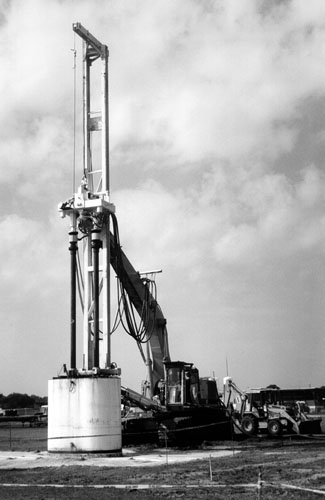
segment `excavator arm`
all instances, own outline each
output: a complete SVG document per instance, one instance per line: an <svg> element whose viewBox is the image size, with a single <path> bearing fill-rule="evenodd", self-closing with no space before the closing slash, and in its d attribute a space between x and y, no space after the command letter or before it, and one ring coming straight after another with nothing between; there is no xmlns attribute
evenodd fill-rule
<svg viewBox="0 0 325 500"><path fill-rule="evenodd" d="M134 268L122 249L118 241L117 235L110 232L110 239L111 264L124 290L127 294L129 300L136 310L140 317L143 313L145 302L146 304L146 335L144 341L150 348L149 358L146 358L150 374L151 396L158 381L164 378L164 361L170 361L170 357L168 343L168 337L166 325L166 320L157 302L153 296L148 290L147 283ZM138 341L138 346L143 354L143 350Z"/></svg>
<svg viewBox="0 0 325 500"><path fill-rule="evenodd" d="M247 400L247 396L244 391L243 391L233 382L232 378L228 376L224 378L223 384L224 382L223 400L225 405L227 409L232 410L232 404L236 398L236 403L240 405L238 412L242 415L245 409L246 402Z"/></svg>

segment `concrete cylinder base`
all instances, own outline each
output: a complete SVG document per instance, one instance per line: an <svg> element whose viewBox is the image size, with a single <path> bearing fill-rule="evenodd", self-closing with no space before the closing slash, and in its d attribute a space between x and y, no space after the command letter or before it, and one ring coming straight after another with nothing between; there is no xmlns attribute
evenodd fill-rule
<svg viewBox="0 0 325 500"><path fill-rule="evenodd" d="M86 377L82 378L58 378L50 380L48 384L48 452L85 452L108 453L121 454L122 443L121 428L121 386L119 377Z"/></svg>

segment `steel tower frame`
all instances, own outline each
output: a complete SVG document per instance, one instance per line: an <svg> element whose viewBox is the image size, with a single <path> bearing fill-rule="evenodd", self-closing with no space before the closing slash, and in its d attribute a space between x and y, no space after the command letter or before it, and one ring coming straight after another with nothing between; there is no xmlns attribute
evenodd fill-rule
<svg viewBox="0 0 325 500"><path fill-rule="evenodd" d="M71 295L70 299L71 309L70 314L71 318L70 333L71 350L70 363L72 372L77 369L76 353L77 333L77 312L76 303L77 287L81 291L80 295L83 318L83 351L82 370L109 370L111 363L110 326L110 214L115 212L115 206L110 202L109 183L109 143L108 88L108 60L109 54L107 46L101 43L79 23L75 23L72 30L83 39L83 175L79 188L72 198L58 207L62 217L70 216L69 246L71 266ZM92 111L91 71L93 63L100 58L101 70L100 112ZM100 151L93 151L92 133L100 132ZM82 241L83 272L78 272L79 241Z"/></svg>

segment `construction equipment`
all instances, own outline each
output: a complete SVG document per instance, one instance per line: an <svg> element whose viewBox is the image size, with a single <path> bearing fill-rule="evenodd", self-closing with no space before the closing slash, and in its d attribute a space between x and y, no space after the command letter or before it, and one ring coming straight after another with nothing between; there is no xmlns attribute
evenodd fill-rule
<svg viewBox="0 0 325 500"><path fill-rule="evenodd" d="M136 342L141 356L147 367L147 379L143 393L150 398L154 397L158 382L164 377L164 361L170 361L167 328L167 322L158 303L155 282L147 277L148 273L144 275L137 272L123 251L120 244L117 218L113 214L112 219L112 231L110 237L110 247L111 265L115 271L118 284L118 311L112 331L116 330L116 325L119 321L125 330ZM137 323L136 316L139 318Z"/></svg>
<svg viewBox="0 0 325 500"><path fill-rule="evenodd" d="M165 376L156 395L151 399L129 389L122 387L122 394L125 403L129 408L132 404L142 409L142 413L129 413L122 417L122 436L124 444L144 442L160 442L160 444L176 445L193 444L230 438L231 434L231 420L217 392L215 379L199 378L198 370L190 363L177 361L175 362L165 362ZM209 399L203 398L209 394Z"/></svg>
<svg viewBox="0 0 325 500"><path fill-rule="evenodd" d="M124 328L135 340L148 371L147 379L143 385L142 394L131 389L122 387L122 397L126 406L135 405L143 410L140 417L138 412L128 414L122 418L123 443L161 440L173 444L216 439L220 437L224 438L230 435L230 419L218 393L215 378L200 378L198 370L193 364L182 361L171 361L168 343L167 322L158 303L155 283L147 277L148 273L144 276L136 271L120 247L117 218L113 214L110 252L111 256L111 264L115 271L118 282L119 297L118 301L120 306L117 316ZM139 317L138 324L135 320L136 311Z"/></svg>
<svg viewBox="0 0 325 500"><path fill-rule="evenodd" d="M256 404L255 399L241 392L229 378L227 382L228 397L225 405L219 396L215 378L200 378L198 370L192 363L171 360L168 347L167 322L158 304L155 281L136 271L121 248L115 208L110 199L109 172L108 88L108 47L100 42L79 23L74 23L73 30L83 39L83 173L80 185L70 198L59 205L60 215L70 219L69 244L71 268L70 307L70 367L61 375L49 382L49 451L120 451L120 396L127 404L136 405L144 411L140 419L127 416L122 422L125 441L146 440L146 431L150 428L151 437L170 443L197 442L229 437L233 419L246 434L253 434L265 426L271 435L279 435L285 427L299 432L302 425L310 422L298 404L294 412L278 404ZM120 369L111 360L110 336L120 322L136 343L149 372L141 393L127 388L120 389ZM118 313L111 329L110 292L110 265L115 271L118 282ZM83 343L81 368L77 368L77 319L76 298L78 291L81 303ZM98 60L101 64L100 80L91 86L90 74L92 66ZM235 410L230 395L234 390L240 397L240 406ZM93 90L102 89L97 100L91 99ZM101 103L100 112L94 110L91 105Z"/></svg>
<svg viewBox="0 0 325 500"><path fill-rule="evenodd" d="M234 423L235 427L248 436L253 436L259 433L266 432L272 437L278 437L282 435L283 431L292 432L299 434L306 434L321 433L320 423L322 419L318 417L312 417L306 414L302 404L297 401L285 404L282 400L280 390L275 388L255 389L246 392L241 390L233 381L230 377L225 377L224 382L224 390L223 401L231 416Z"/></svg>
<svg viewBox="0 0 325 500"><path fill-rule="evenodd" d="M116 209L110 200L109 169L108 73L108 47L97 39L79 23L73 23L73 31L82 39L83 49L83 147L82 164L83 170L80 184L76 191L75 174L76 163L73 161L73 194L68 200L59 204L59 210L61 217L70 219L69 241L70 263L70 367L64 369L64 373L49 381L48 450L56 452L121 452L120 369L111 359L110 335L111 331L110 285L110 222ZM82 361L77 363L77 330L82 332ZM79 291L82 320L79 328L77 309L77 295Z"/></svg>
<svg viewBox="0 0 325 500"><path fill-rule="evenodd" d="M63 374L50 381L51 391L49 418L49 448L53 451L64 451L71 444L65 439L62 448L63 436L75 434L74 420L76 414L84 419L81 407L85 405L90 412L89 401L93 401L100 414L90 421L106 426L108 421L114 425L114 430L107 430L107 436L116 435L117 417L117 401L120 411L120 370L111 360L111 335L120 322L128 334L135 340L148 371L142 395L130 389L122 389L122 397L144 409L150 417L158 440L158 429L162 429L166 439L170 440L172 432L176 442L181 434L184 442L189 436L191 441L216 437L217 431L224 433L229 427L230 420L218 394L215 379L200 379L198 371L192 364L179 361L172 362L169 353L166 321L158 304L154 280L136 271L121 248L115 207L110 201L108 139L108 47L100 42L79 23L74 23L73 30L83 39L83 173L80 185L70 198L59 205L60 216L70 218L69 245L71 266L70 367L65 369ZM77 322L76 298L78 291L81 305L83 342L82 367L78 369L76 360L77 344L76 326ZM114 269L118 282L118 311L112 327L110 305L110 265ZM100 429L90 431L96 437L85 440L88 428L73 442L75 450L90 443L91 451L100 451L102 446ZM101 72L94 84L89 75L96 60L100 61ZM107 449L120 449L115 438L106 444ZM106 398L105 385L112 388L112 396ZM95 112L92 104L101 103L101 112ZM93 91L100 88L101 92L96 101L93 97ZM58 407L67 408L66 414L55 412ZM78 423L79 431L87 424L86 420ZM66 432L66 421L71 421L70 432ZM101 393L93 395L97 386L101 386ZM79 389L71 392L71 384ZM72 396L74 411L70 410ZM75 392L80 394L80 398L73 397Z"/></svg>

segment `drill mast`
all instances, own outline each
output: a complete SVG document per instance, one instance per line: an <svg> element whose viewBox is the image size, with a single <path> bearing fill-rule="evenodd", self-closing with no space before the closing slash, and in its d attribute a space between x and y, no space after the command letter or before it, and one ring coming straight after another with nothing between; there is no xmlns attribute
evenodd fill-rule
<svg viewBox="0 0 325 500"><path fill-rule="evenodd" d="M83 317L83 353L82 370L109 369L111 361L110 348L110 214L114 213L115 207L109 200L109 134L108 111L108 47L101 43L79 23L74 23L73 29L83 40L83 175L79 188L70 200L60 205L61 216L70 215L69 245L71 264L71 325L70 329L71 345L71 355L70 362L72 371L76 371L76 304L77 284L80 292ZM91 87L91 72L93 63L98 60L101 64L100 81L100 91L94 87L99 95L95 101ZM83 264L79 262L79 243L82 247ZM93 111L93 101L96 105L100 104L100 111ZM79 264L83 269L78 272ZM94 133L97 137L96 143Z"/></svg>

